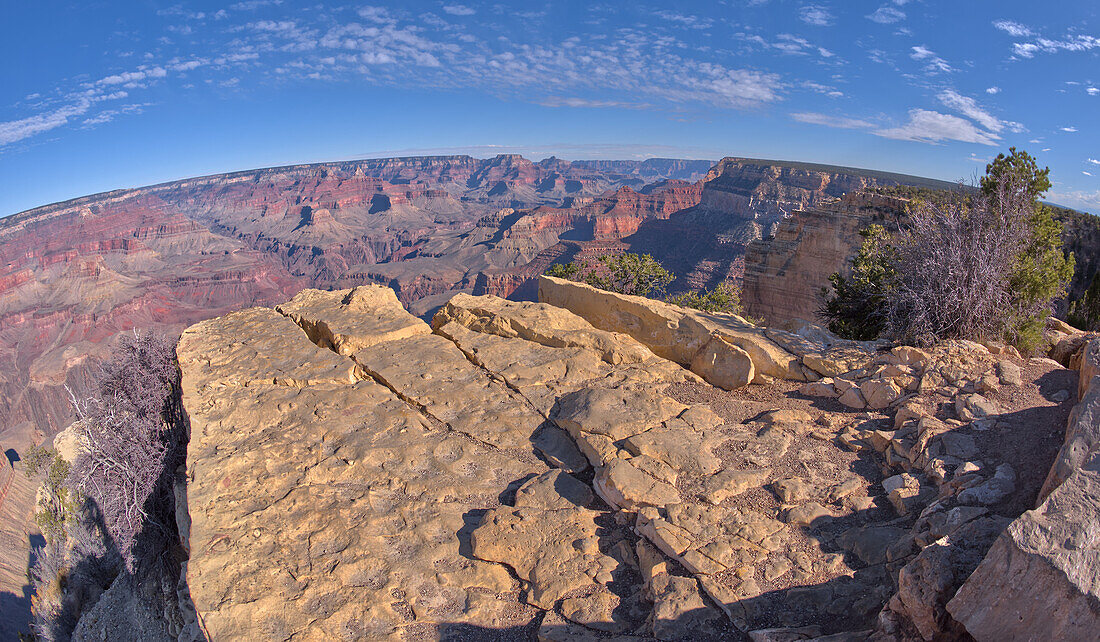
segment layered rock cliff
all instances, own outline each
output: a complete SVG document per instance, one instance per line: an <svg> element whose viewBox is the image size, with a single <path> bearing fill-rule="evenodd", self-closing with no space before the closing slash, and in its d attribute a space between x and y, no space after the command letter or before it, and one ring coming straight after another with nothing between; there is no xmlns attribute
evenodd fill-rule
<svg viewBox="0 0 1100 642"><path fill-rule="evenodd" d="M779 223L770 237L753 241L746 247L742 302L748 315L778 324L799 320L814 322L820 303L820 290L829 285L829 276L837 272L846 277L851 273L850 259L858 252L863 240L860 232L874 223L895 230L906 214L908 200L862 192L853 192L839 199L803 210L797 210Z"/></svg>
<svg viewBox="0 0 1100 642"><path fill-rule="evenodd" d="M499 228L475 228L475 221L502 208L559 205L569 199L593 199L608 190L669 180L694 182L711 166L707 161L655 161L588 164L549 159L536 164L515 155L484 160L461 156L384 159L283 167L190 179L144 188L95 195L32 210L0 220L0 442L19 451L64 427L71 418L64 386L81 389L85 373L108 348L111 336L135 328L176 333L194 322L243 307L278 303L304 287L358 284L372 279L390 283L407 302L460 287L471 288L481 272L519 268L556 239L531 231L524 237L493 240Z"/></svg>

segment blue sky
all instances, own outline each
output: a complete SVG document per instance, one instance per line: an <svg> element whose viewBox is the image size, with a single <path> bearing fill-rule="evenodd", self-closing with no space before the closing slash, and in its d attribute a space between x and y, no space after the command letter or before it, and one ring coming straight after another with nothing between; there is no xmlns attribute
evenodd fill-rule
<svg viewBox="0 0 1100 642"><path fill-rule="evenodd" d="M952 180L973 178L991 157L1013 145L1026 149L1052 168L1052 201L1100 213L1100 4L1093 0L1033 1L936 0L764 0L688 2L418 2L350 4L255 0L233 3L99 1L70 4L55 2L5 2L0 30L0 215L93 192L238 169L383 155L520 152L531 158L638 158L661 156L716 159L728 155L811 161L883 169Z"/></svg>

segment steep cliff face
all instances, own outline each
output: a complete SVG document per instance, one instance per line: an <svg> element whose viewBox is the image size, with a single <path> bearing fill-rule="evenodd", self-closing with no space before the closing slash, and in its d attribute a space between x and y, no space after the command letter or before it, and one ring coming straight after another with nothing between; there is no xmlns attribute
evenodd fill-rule
<svg viewBox="0 0 1100 642"><path fill-rule="evenodd" d="M850 274L849 260L858 250L863 241L859 232L872 224L879 224L894 230L905 213L908 200L863 193L851 193L840 199L819 206L796 211L777 225L774 236L749 243L746 249L742 300L748 315L776 324L797 320L814 321L820 304L819 293L833 273Z"/></svg>
<svg viewBox="0 0 1100 642"><path fill-rule="evenodd" d="M912 177L847 168L806 164L726 158L713 167L704 180L698 205L671 214L667 220L655 219L646 220L635 235L623 239L633 250L652 253L681 278L672 287L682 289L710 288L726 278L740 279L745 269L745 249L750 243L772 235L781 222L793 212L812 208L846 194L869 186L905 184L950 187L950 184Z"/></svg>

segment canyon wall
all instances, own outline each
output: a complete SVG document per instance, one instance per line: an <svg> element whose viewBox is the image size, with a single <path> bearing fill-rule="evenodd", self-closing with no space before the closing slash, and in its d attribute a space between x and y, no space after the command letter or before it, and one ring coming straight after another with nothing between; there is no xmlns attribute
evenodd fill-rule
<svg viewBox="0 0 1100 642"><path fill-rule="evenodd" d="M816 207L797 211L777 224L773 237L751 241L746 249L742 300L747 314L775 325L797 320L814 322L820 302L820 290L829 285L829 276L834 273L850 274L850 259L860 249L863 239L859 232L873 224L883 225L888 229L896 229L905 212L908 200L858 192Z"/></svg>

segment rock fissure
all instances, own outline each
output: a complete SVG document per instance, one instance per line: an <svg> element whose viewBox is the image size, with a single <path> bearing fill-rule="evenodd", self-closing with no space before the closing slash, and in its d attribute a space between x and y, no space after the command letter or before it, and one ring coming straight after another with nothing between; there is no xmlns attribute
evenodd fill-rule
<svg viewBox="0 0 1100 642"><path fill-rule="evenodd" d="M1026 494L1043 480L1023 465L1006 468L1013 413L1034 396L1037 377L1060 378L1051 364L1026 362L1015 372L983 346L957 344L931 353L837 342L818 329L804 328L797 334L737 325L738 347L759 374L737 376L771 383L723 391L704 382L726 367L718 358L690 372L645 347L646 325L623 332L597 329L578 314L551 305L457 295L426 326L384 293L310 292L280 307L279 319L257 312L186 333L180 355L195 431L194 448L194 576L197 607L215 632L229 626L281 626L333 636L355 623L377 637L395 637L414 630L446 638L449 626L516 627L517 635L550 640L587 639L595 634L652 639L800 639L851 630L853 639L903 630L935 635L951 626L944 605ZM248 370L310 368L330 358L351 360L368 378L296 389L260 384L249 390L210 385ZM215 344L223 336L267 336L289 322L299 335L250 345L255 362L245 366L201 364L202 341ZM252 574L213 580L212 568L225 572L228 554ZM303 319L334 337L314 344L299 324ZM284 465L316 460L305 474L283 475ZM277 513L287 532L265 534L265 526ZM277 623L257 622L270 606L282 607ZM616 316L613 296L599 312L605 321ZM283 359L289 341L307 358ZM708 332L699 350L729 337Z"/></svg>

